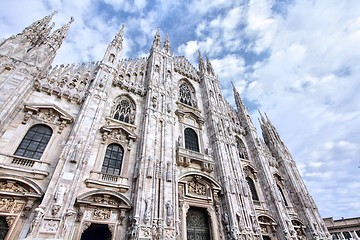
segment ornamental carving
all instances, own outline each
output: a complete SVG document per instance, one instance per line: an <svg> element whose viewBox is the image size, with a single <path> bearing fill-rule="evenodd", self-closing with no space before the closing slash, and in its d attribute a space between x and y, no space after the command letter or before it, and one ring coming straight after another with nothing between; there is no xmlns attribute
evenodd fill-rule
<svg viewBox="0 0 360 240"><path fill-rule="evenodd" d="M107 125L101 127L100 130L102 134L102 143L105 144L106 140L110 139L121 142L128 142L128 145L131 145L131 142L136 140L136 135L133 130L129 128L122 125L110 125L112 121L107 121Z"/></svg>
<svg viewBox="0 0 360 240"><path fill-rule="evenodd" d="M97 195L93 197L93 202L103 204L111 205L115 205L115 206L117 205L117 201L112 198L108 195Z"/></svg>
<svg viewBox="0 0 360 240"><path fill-rule="evenodd" d="M93 218L96 219L104 220L109 219L111 215L111 211L109 209L103 208L95 208L93 212Z"/></svg>
<svg viewBox="0 0 360 240"><path fill-rule="evenodd" d="M203 184L200 183L195 180L188 182L188 192L194 194L200 195L204 195L208 194L206 192L207 187Z"/></svg>
<svg viewBox="0 0 360 240"><path fill-rule="evenodd" d="M25 105L24 108L25 113L24 118L22 123L25 124L29 121L32 117L41 121L44 122L55 124L59 126L58 133L61 133L64 128L69 124L73 122L73 117L71 116L63 110L55 105Z"/></svg>
<svg viewBox="0 0 360 240"><path fill-rule="evenodd" d="M14 182L10 181L5 181L7 182L1 182L0 185L0 190L3 191L7 191L20 193L29 192L26 189Z"/></svg>

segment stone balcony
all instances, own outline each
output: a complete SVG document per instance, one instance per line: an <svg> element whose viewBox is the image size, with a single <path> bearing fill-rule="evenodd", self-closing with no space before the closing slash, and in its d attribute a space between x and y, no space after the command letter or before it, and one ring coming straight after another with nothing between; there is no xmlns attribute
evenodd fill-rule
<svg viewBox="0 0 360 240"><path fill-rule="evenodd" d="M125 178L118 175L104 173L100 172L92 171L91 170L89 178L85 180L87 187L94 187L98 188L105 187L111 188L117 191L119 191L125 193L130 187L128 178Z"/></svg>
<svg viewBox="0 0 360 240"><path fill-rule="evenodd" d="M19 156L7 155L0 155L0 168L15 172L21 172L21 175L24 176L35 179L39 179L39 180L43 179L47 176L49 175L49 171L50 163L38 160L23 157Z"/></svg>
<svg viewBox="0 0 360 240"><path fill-rule="evenodd" d="M212 159L211 155L209 155L198 152L183 148L179 146L177 150L177 165L185 167L190 167L188 166L195 168L200 169L205 172L211 173L214 169L214 163Z"/></svg>

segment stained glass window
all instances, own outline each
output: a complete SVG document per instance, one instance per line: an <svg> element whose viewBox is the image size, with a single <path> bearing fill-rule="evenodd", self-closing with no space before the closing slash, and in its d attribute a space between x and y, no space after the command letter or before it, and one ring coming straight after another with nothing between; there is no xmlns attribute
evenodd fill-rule
<svg viewBox="0 0 360 240"><path fill-rule="evenodd" d="M113 118L123 122L134 124L135 109L134 105L129 99L125 98L121 98L117 103L113 112Z"/></svg>
<svg viewBox="0 0 360 240"><path fill-rule="evenodd" d="M193 100L192 93L191 89L189 85L184 83L184 84L181 85L179 91L179 98L180 102L193 107L196 107L196 103L194 98Z"/></svg>

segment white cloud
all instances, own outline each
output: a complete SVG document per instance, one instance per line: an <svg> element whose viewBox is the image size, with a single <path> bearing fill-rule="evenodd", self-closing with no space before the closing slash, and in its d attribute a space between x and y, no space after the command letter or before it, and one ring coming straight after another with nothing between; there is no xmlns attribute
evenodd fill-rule
<svg viewBox="0 0 360 240"><path fill-rule="evenodd" d="M358 121L360 117L360 66L360 50L358 46L360 39L360 4L358 0L339 1L335 0L321 1L299 0L281 2L265 0L235 1L222 0L178 1L159 0L150 2L144 0L124 1L108 0L100 1L92 0L80 1L68 0L34 1L14 0L3 3L0 9L0 37L8 37L19 32L35 20L39 19L55 10L59 12L54 18L57 28L69 21L71 15L75 17L68 36L55 59L56 63L67 63L100 60L108 44L119 29L121 24L125 24L125 36L123 57L133 57L148 55L156 28L160 27L162 40L168 30L172 44L172 48L176 55L185 55L196 67L197 63L197 49L209 56L224 88L224 96L230 97L232 91L229 83L231 79L245 98L266 111L285 142L292 152L299 169L324 216L353 216L360 207L356 201L360 196L360 176L358 167L360 151L360 127Z"/></svg>

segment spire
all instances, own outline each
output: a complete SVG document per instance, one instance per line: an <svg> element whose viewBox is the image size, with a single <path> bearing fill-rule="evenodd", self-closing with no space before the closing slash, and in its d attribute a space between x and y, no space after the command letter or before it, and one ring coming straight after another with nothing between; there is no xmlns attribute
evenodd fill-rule
<svg viewBox="0 0 360 240"><path fill-rule="evenodd" d="M164 48L167 53L170 53L171 49L170 41L168 35L168 33L166 33L166 37L164 43Z"/></svg>
<svg viewBox="0 0 360 240"><path fill-rule="evenodd" d="M209 60L208 56L206 54L206 63L207 67L206 65L207 69L207 72L212 75L215 76L215 73L213 69L210 61Z"/></svg>
<svg viewBox="0 0 360 240"><path fill-rule="evenodd" d="M67 34L70 27L70 25L74 20L74 18L72 16L70 20L68 23L64 25L60 28L54 31L47 39L47 44L52 47L54 51L57 51L60 47Z"/></svg>
<svg viewBox="0 0 360 240"><path fill-rule="evenodd" d="M49 34L51 30L54 26L54 22L51 26L48 26L53 17L57 12L58 11L54 11L54 12L40 20L36 21L29 26L24 29L24 30L19 34L25 36L30 42L32 46L39 45L41 45L46 38Z"/></svg>
<svg viewBox="0 0 360 240"><path fill-rule="evenodd" d="M258 110L259 113L261 118L261 122L259 119L259 123L261 124L265 124L266 121L260 110Z"/></svg>
<svg viewBox="0 0 360 240"><path fill-rule="evenodd" d="M245 107L241 99L240 95L235 86L233 82L231 80L231 82L233 89L235 102L237 107L238 111L241 109L245 109Z"/></svg>
<svg viewBox="0 0 360 240"><path fill-rule="evenodd" d="M156 49L161 47L160 32L159 28L157 28L156 34L155 34L153 42L152 49Z"/></svg>
<svg viewBox="0 0 360 240"><path fill-rule="evenodd" d="M121 27L121 28L117 34L115 36L110 45L115 47L119 49L117 50L121 50L122 48L123 39L124 35L124 23Z"/></svg>
<svg viewBox="0 0 360 240"><path fill-rule="evenodd" d="M200 51L198 49L198 63L200 72L202 72L202 73L206 72L205 67L204 61Z"/></svg>

